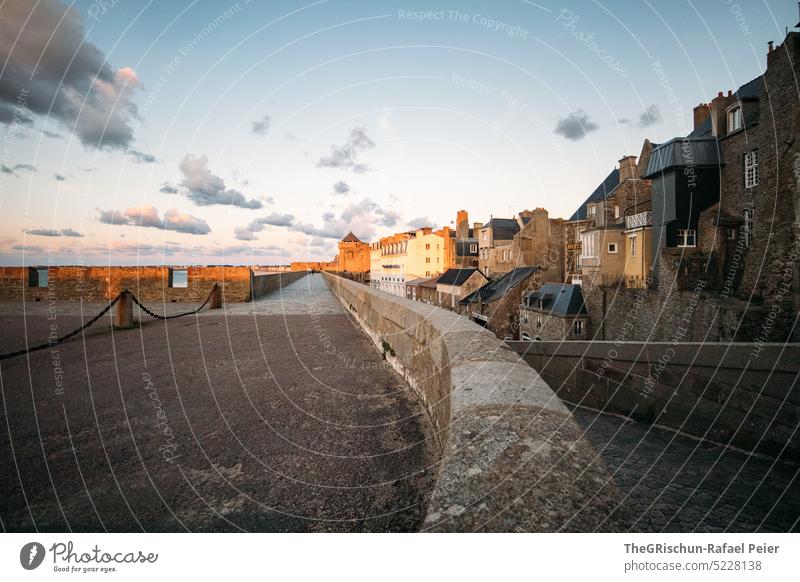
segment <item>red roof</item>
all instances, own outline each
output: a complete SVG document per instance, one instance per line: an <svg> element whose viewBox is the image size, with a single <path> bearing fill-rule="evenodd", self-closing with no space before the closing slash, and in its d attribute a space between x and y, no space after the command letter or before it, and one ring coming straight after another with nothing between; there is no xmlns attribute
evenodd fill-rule
<svg viewBox="0 0 800 582"><path fill-rule="evenodd" d="M342 240L342 242L362 242L351 230Z"/></svg>

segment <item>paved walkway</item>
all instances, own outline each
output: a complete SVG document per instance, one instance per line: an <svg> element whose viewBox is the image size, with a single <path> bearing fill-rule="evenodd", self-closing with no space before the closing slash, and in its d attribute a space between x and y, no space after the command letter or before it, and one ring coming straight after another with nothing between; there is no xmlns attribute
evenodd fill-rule
<svg viewBox="0 0 800 582"><path fill-rule="evenodd" d="M631 531L664 532L785 532L800 530L800 465L758 457L679 435L670 431L625 420L619 417L577 407L573 414L607 465L634 515Z"/></svg>
<svg viewBox="0 0 800 582"><path fill-rule="evenodd" d="M6 531L407 531L419 528L435 473L428 421L402 379L388 366L370 340L354 325L318 274L288 285L282 292L249 304L237 304L168 322L152 321L137 329L111 332L104 320L92 334L40 352L0 362L2 398L0 441L0 525ZM5 305L0 311L0 353L18 348L26 333L31 343L46 339L50 322L67 332L81 321L65 307L50 321L40 306L30 310L26 320Z"/></svg>

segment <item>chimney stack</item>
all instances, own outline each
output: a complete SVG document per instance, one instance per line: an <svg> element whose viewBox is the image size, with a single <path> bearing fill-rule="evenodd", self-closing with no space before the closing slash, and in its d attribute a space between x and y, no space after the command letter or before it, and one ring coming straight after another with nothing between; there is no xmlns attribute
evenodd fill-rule
<svg viewBox="0 0 800 582"><path fill-rule="evenodd" d="M456 238L460 239L464 239L468 238L469 229L468 214L466 210L460 210L457 212L456 227Z"/></svg>
<svg viewBox="0 0 800 582"><path fill-rule="evenodd" d="M694 127L695 129L701 125L710 114L710 105L707 103L701 103L693 108L694 120Z"/></svg>
<svg viewBox="0 0 800 582"><path fill-rule="evenodd" d="M619 181L622 182L629 179L634 179L636 176L636 156L628 155L619 160Z"/></svg>

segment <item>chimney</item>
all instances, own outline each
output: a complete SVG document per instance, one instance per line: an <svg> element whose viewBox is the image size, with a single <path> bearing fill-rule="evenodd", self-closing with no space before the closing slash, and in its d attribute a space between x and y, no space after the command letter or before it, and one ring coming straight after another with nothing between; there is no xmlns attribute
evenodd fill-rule
<svg viewBox="0 0 800 582"><path fill-rule="evenodd" d="M478 231L483 227L483 223L481 222L474 222L473 225L473 234L476 239L478 236Z"/></svg>
<svg viewBox="0 0 800 582"><path fill-rule="evenodd" d="M464 239L468 238L469 226L468 218L468 214L466 210L460 210L457 212L456 227L456 238L460 239Z"/></svg>
<svg viewBox="0 0 800 582"><path fill-rule="evenodd" d="M716 137L721 137L727 134L727 126L726 111L728 100L721 91L717 95L711 102L710 106L712 122L712 135Z"/></svg>
<svg viewBox="0 0 800 582"><path fill-rule="evenodd" d="M629 179L634 179L636 176L636 156L628 155L619 160L619 181L622 182Z"/></svg>
<svg viewBox="0 0 800 582"><path fill-rule="evenodd" d="M706 103L701 103L693 108L694 118L694 128L696 129L700 125L707 119L710 114L710 104Z"/></svg>

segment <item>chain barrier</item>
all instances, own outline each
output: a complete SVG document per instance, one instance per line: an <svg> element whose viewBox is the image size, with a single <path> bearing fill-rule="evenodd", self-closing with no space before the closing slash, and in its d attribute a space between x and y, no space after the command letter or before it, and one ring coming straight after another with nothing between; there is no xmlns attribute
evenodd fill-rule
<svg viewBox="0 0 800 582"><path fill-rule="evenodd" d="M80 327L69 333L46 343L5 354L0 354L0 360L4 360L55 346L67 340L88 328L96 322L112 308L120 299L125 293L129 294L132 300L147 314L156 319L165 320L173 319L195 314L202 310L210 301L217 287L216 283L207 298L200 307L192 311L182 313L168 316L156 314L141 303L135 295L127 289L120 292L103 310L98 313L91 319Z"/></svg>

